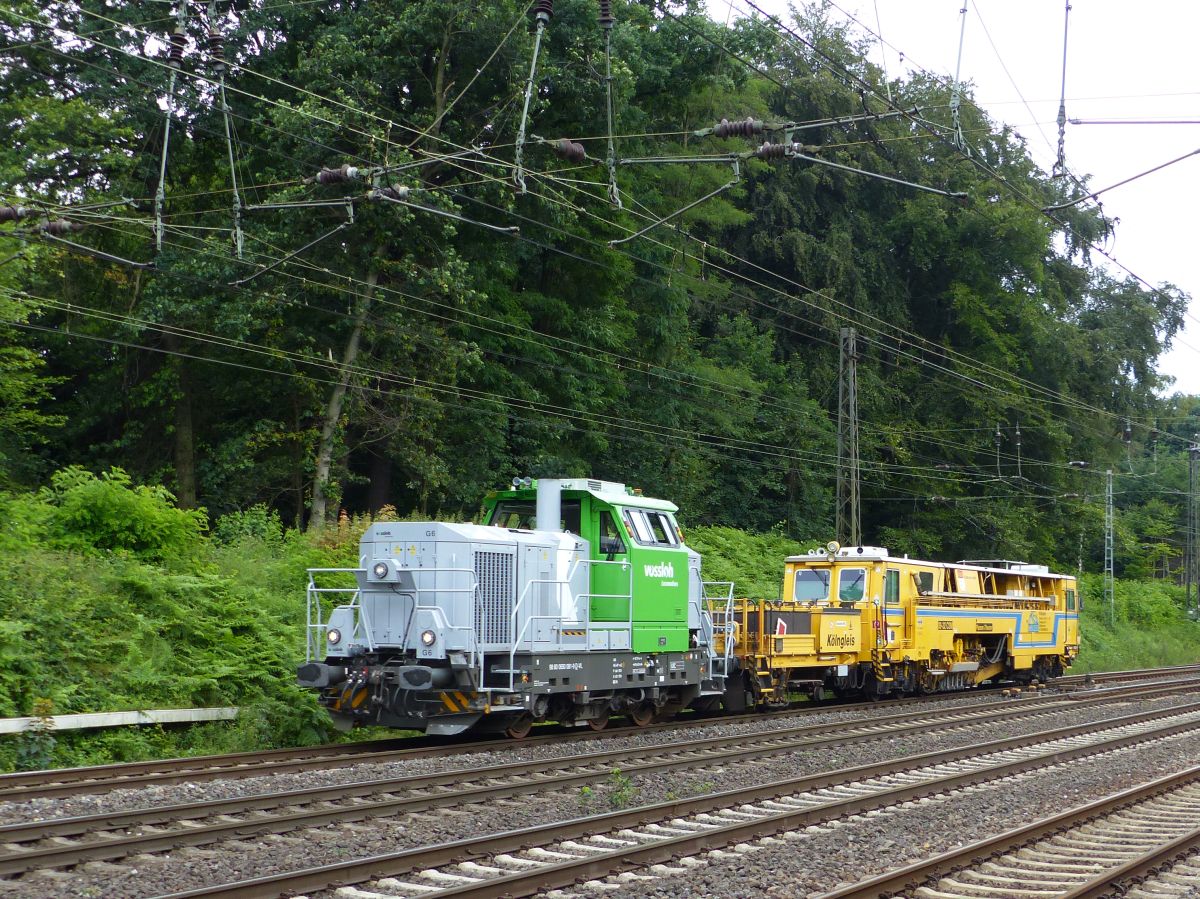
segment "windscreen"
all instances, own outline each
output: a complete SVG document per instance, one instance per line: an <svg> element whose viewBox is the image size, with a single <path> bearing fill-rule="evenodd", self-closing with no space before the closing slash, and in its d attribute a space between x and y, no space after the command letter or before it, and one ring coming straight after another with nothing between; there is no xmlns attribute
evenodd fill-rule
<svg viewBox="0 0 1200 899"><path fill-rule="evenodd" d="M795 577L794 600L799 601L823 601L828 599L830 575L828 569L815 569L801 568L796 571Z"/></svg>

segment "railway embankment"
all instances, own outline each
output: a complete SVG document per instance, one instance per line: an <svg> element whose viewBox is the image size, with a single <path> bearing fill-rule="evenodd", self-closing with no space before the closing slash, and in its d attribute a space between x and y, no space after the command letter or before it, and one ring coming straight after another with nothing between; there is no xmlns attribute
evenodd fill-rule
<svg viewBox="0 0 1200 899"><path fill-rule="evenodd" d="M347 520L318 539L285 529L278 518L261 509L224 516L207 532L195 515L177 509L164 492L134 486L119 478L80 477L37 495L0 496L0 653L0 716L235 704L245 710L238 720L179 729L147 727L0 739L0 770L63 767L318 744L339 738L311 697L293 685L294 662L303 656L303 572L308 566L353 564L356 542L366 521ZM1099 582L1085 578L1081 672L1179 664L1200 658L1200 626L1183 617L1176 588L1159 582L1118 581L1113 613L1103 604ZM688 529L688 540L704 551L708 577L735 580L751 594L773 595L783 555L802 547L778 535L756 535L722 527ZM356 733L351 739L371 739L380 735Z"/></svg>

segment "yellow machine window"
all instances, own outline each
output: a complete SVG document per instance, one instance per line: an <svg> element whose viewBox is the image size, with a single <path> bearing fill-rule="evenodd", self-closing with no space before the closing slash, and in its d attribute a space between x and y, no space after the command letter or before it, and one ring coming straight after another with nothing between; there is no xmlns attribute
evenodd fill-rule
<svg viewBox="0 0 1200 899"><path fill-rule="evenodd" d="M824 601L828 599L830 574L828 570L800 568L795 573L794 600L803 602Z"/></svg>
<svg viewBox="0 0 1200 899"><path fill-rule="evenodd" d="M1071 589L1067 589L1065 592L1066 596L1066 606L1067 610L1072 611L1076 609L1076 604L1075 591Z"/></svg>
<svg viewBox="0 0 1200 899"><path fill-rule="evenodd" d="M888 569L885 576L884 591L884 599L885 605L895 605L899 604L900 582L900 572L896 569Z"/></svg>
<svg viewBox="0 0 1200 899"><path fill-rule="evenodd" d="M855 602L864 598L866 582L866 569L856 568L839 569L839 586L838 597L840 602Z"/></svg>

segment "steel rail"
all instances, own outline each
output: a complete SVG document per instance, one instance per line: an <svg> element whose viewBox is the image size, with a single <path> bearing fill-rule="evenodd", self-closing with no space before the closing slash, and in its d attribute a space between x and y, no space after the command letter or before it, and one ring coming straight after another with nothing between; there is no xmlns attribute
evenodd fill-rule
<svg viewBox="0 0 1200 899"><path fill-rule="evenodd" d="M1176 685L1153 688L1125 687L1099 693L1075 694L1067 698L1048 694L1027 700L1008 700L953 709L949 715L901 713L845 722L807 725L748 734L712 737L662 745L664 759L646 761L646 746L479 767L461 768L427 774L392 777L228 799L166 805L0 826L0 844L16 844L55 837L72 837L102 829L120 829L294 805L458 785L471 780L493 780L536 773L540 780L528 785L510 786L511 795L548 790L558 783L546 780L551 771L584 768L605 770L633 759L633 767L624 769L624 774L666 770L676 766L719 763L727 758L760 758L828 745L841 745L920 732L935 723L950 729L967 728L995 721L1032 717L1104 703L1136 692L1140 699L1179 691ZM460 804L465 791L456 791L452 799ZM436 801L430 807L450 803ZM0 867L6 857L0 852Z"/></svg>
<svg viewBox="0 0 1200 899"><path fill-rule="evenodd" d="M1193 766L1184 770L1004 832L1000 834L820 895L815 899L866 899L911 890L938 877L963 868L978 860L995 857L1108 814L1159 796L1200 779L1200 766ZM1185 853L1200 843L1200 827L1192 833L1154 848L1141 857L1117 868L1105 872L1102 876L1061 895L1059 899L1093 899L1112 891L1114 883L1142 874L1172 857Z"/></svg>
<svg viewBox="0 0 1200 899"><path fill-rule="evenodd" d="M396 852L363 859L162 895L155 899L192 899L203 896L224 899L254 899L315 890L391 876L403 876L461 861L487 858L540 845L558 845L564 841L611 833L680 817L780 798L794 792L844 784L946 762L976 759L983 752L1023 748L1038 743L1038 734L963 749L930 753L878 765L870 765L601 815L517 830L497 835ZM1042 754L812 806L769 814L674 837L664 838L428 893L432 897L500 897L525 896L539 891L570 886L581 881L767 835L809 826L831 819L893 805L1076 759L1200 729L1200 720L1193 719L1073 748L1058 748ZM1058 738L1095 732L1095 724L1063 729ZM1144 720L1155 716L1133 715L1127 718Z"/></svg>
<svg viewBox="0 0 1200 899"><path fill-rule="evenodd" d="M1098 899L1111 894L1115 885L1137 880L1146 877L1179 858L1190 855L1200 849L1200 825L1188 833L1177 837L1110 871L1088 883L1064 893L1061 899ZM1199 778L1200 769L1192 769Z"/></svg>
<svg viewBox="0 0 1200 899"><path fill-rule="evenodd" d="M924 731L934 724L953 730L1022 717L1033 717L1081 707L1079 700L1042 698L1018 707L1011 700L963 710L949 716L899 714L851 723L831 735L829 723L766 732L750 737L740 734L663 745L663 755L646 760L646 747L480 767L219 800L188 803L0 826L0 844L10 846L27 842L70 837L307 804L443 788L442 792L371 801L340 809L335 821L356 820L382 815L412 813L589 784L619 764L626 776L761 758L830 745L843 745ZM184 834L190 846L223 838L228 828L209 829L190 825L179 831L154 834L152 840L137 836L98 841L99 854L88 854L85 860L111 859L160 848L175 834ZM0 876L9 876L37 868L78 864L85 847L77 845L0 851ZM278 833L278 821L290 822L289 830L329 823L326 819L310 824L311 812L300 812L252 822L240 822L239 837L260 830ZM1089 704L1101 704L1115 697L1110 693L1091 697ZM1103 726L1104 720L1088 726ZM512 778L526 778L513 784Z"/></svg>
<svg viewBox="0 0 1200 899"><path fill-rule="evenodd" d="M586 784L620 764L626 776L716 764L732 759L762 758L830 745L843 745L922 732L935 723L948 730L968 728L999 720L1036 717L1088 705L1101 705L1134 688L1126 688L1118 693L1091 694L1085 701L1044 696L1017 706L1012 700L954 710L951 715L915 715L902 713L849 723L831 734L829 722L758 733L713 737L664 745L662 757L646 760L646 746L548 759L451 770L427 774L364 781L228 799L177 804L0 826L0 843L9 846L57 837L69 837L290 806L451 787L455 790L355 805L355 818L426 810ZM0 876L51 865L56 855L69 856L69 849L57 847L53 850L19 850L0 854ZM1137 688L1142 696L1176 690L1162 686L1153 691ZM468 783L504 780L508 783L472 788ZM105 838L105 848L123 847L123 843ZM514 785L514 778L533 778ZM115 851L105 858L119 857L122 853ZM199 832L191 826L186 833Z"/></svg>
<svg viewBox="0 0 1200 899"><path fill-rule="evenodd" d="M839 704L822 704L732 717L692 715L652 725L620 727L597 732L587 729L564 731L551 725L553 732L513 742L499 735L466 743L442 737L410 737L351 744L329 744L297 749L285 749L74 768L0 774L0 801L26 801L33 798L58 798L119 789L288 773L350 765L384 763L414 759L451 756L567 742L586 742L643 733L682 730L733 719L740 723L783 720L788 716L805 716L841 709L876 708L859 702ZM961 691L900 700L889 705L928 705L972 695Z"/></svg>
<svg viewBox="0 0 1200 899"><path fill-rule="evenodd" d="M514 743L499 736L465 743L438 737L403 737L352 744L323 744L315 746L82 767L0 774L0 801L25 801L35 798L59 798L126 788L249 777L352 765L396 761L411 758L442 757L549 743L582 742L639 733L680 730L720 721L723 717L695 715L644 727L618 727L599 732L562 731L534 736ZM1200 665L1058 677L1052 686L1065 688L1124 680L1138 681L1200 672ZM874 708L860 700L841 704L805 704L797 708L729 717L740 722L779 720L784 715L807 715L845 708ZM974 695L967 690L890 701L890 706L947 702ZM988 689L1001 689L1006 685L988 685Z"/></svg>

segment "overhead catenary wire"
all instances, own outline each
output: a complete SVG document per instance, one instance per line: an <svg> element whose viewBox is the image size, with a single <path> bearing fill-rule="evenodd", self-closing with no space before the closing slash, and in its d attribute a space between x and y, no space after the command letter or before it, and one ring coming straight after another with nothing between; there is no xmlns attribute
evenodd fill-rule
<svg viewBox="0 0 1200 899"><path fill-rule="evenodd" d="M1089 242L1090 248L1101 255L1116 267L1154 293L1159 293L1161 289L1151 283L1118 260L1108 251L1094 242ZM1135 119L1119 120L1096 120L1070 119L1070 124L1200 124L1200 120L1139 120ZM1159 93L1090 97L1077 97L1072 99L1077 101L1106 99L1140 99L1150 97L1194 96L1197 92L1159 92ZM885 43L881 33L872 32L871 28L833 0L829 0L831 5L850 20L857 24L882 43ZM996 177L1004 183L1020 197L1032 205L1032 201L1020 194L1013 185L1006 182L998 173L994 173ZM1066 36L1066 23L1064 23L1064 36L1063 79L1065 96ZM750 3L753 8L761 14L772 19L779 25L798 37L774 18L758 9L754 4ZM1080 179L1073 175L1064 166L1063 173L1076 183L1082 185ZM938 77L926 67L917 65L920 70L934 78ZM1018 89L1019 100L1009 102L1021 102L1028 109L1029 105ZM1047 216L1061 227L1063 223L1046 212ZM1070 11L1070 0L1065 0L1067 18ZM905 53L897 48L891 47L904 59ZM1187 317L1200 321L1188 311L1184 311ZM827 62L834 66L834 61L826 58ZM849 77L856 77L852 73L846 72ZM972 103L978 108L982 109L978 103ZM810 46L815 52L819 52L815 47Z"/></svg>
<svg viewBox="0 0 1200 899"><path fill-rule="evenodd" d="M466 396L470 398L495 400L511 408L525 409L543 414L587 421L607 427L639 431L646 434L685 440L697 439L708 446L728 448L774 458L786 458L829 467L837 464L834 456L756 441L750 441L644 422L544 403L527 397L515 397L491 391L481 391L459 385L452 386L409 375L395 375L383 370L354 365L347 368L350 374L432 391ZM75 313L175 334L185 338L334 371L341 371L343 365L316 355L303 355L198 331L145 320L123 314L109 313L77 304L31 297L23 292L0 289L11 296L24 296L44 305L60 305ZM902 471L921 467L881 465L879 469ZM960 481L943 475L925 474L926 479Z"/></svg>
<svg viewBox="0 0 1200 899"><path fill-rule="evenodd" d="M1043 211L1050 212L1066 209L1095 198L1107 192L1189 159L1200 154L1200 147L1187 153L1160 164L1101 189L1088 193L1073 200L1054 205L1043 207Z"/></svg>
<svg viewBox="0 0 1200 899"><path fill-rule="evenodd" d="M673 18L676 18L677 20L677 17L675 17L671 14L668 12L667 14ZM118 50L118 52L127 52L119 50L119 48L113 48ZM247 96L252 96L254 95L247 94ZM278 79L274 79L272 80L279 81ZM347 104L341 104L340 105L344 106ZM306 91L306 93L312 93L307 91ZM747 260L740 260L744 262ZM917 338L918 340L922 338ZM917 335L913 335L914 337ZM243 67L242 67L243 69L245 68ZM283 83L282 81L281 83ZM497 180L499 180L498 178Z"/></svg>
<svg viewBox="0 0 1200 899"><path fill-rule="evenodd" d="M879 99L884 99L872 85L860 76L848 70L810 41L804 38L773 15L763 10L752 0L741 0L783 32L822 58L826 65L842 72L845 78L854 82L861 88ZM1013 184L999 172L979 158L978 154L963 154L967 160L1012 192L1014 196L1031 208L1041 212L1042 206ZM1162 290L1151 284L1118 260L1102 247L1093 242L1089 242L1090 248L1104 257L1156 295ZM931 124L918 117L911 118L918 127L929 128ZM1096 412L1109 417L1116 417L1117 413L1095 408ZM1063 221L1048 215L1059 227L1063 227ZM666 16L672 15L665 7L661 7ZM1174 435L1163 435L1178 440ZM889 104L893 109L895 104Z"/></svg>

